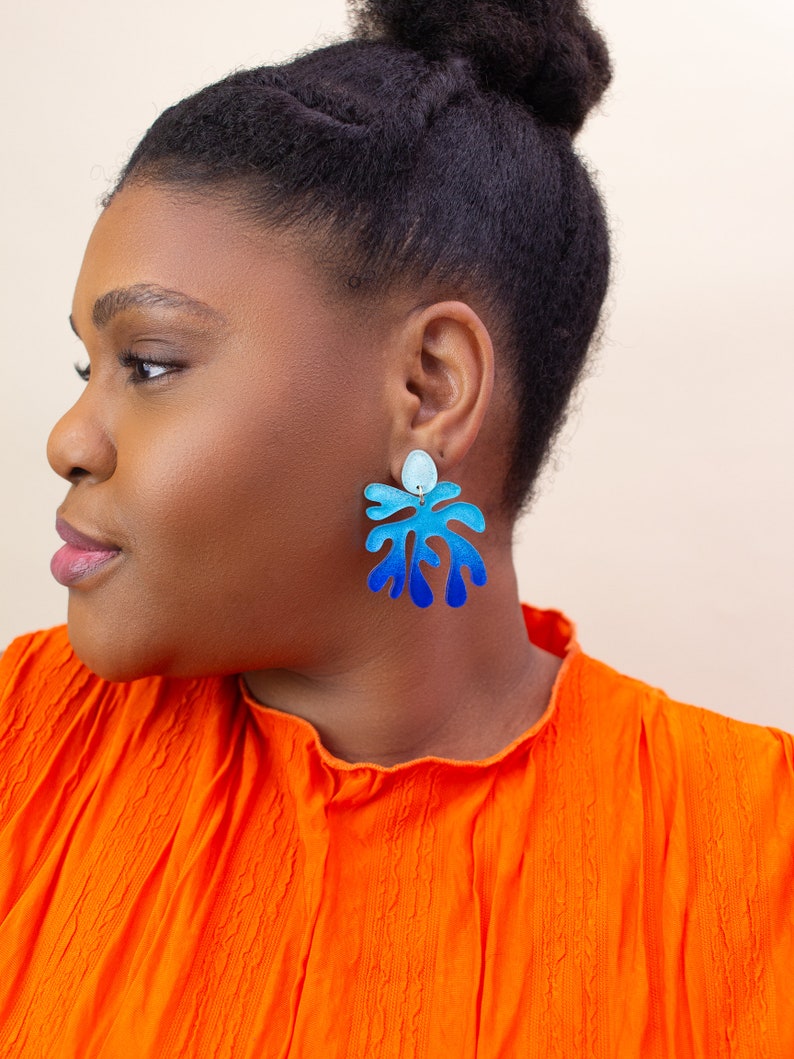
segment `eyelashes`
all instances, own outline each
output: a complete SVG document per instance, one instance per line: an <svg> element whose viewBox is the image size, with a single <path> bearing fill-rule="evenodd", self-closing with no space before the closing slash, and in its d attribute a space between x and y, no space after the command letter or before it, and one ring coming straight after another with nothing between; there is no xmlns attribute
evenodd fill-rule
<svg viewBox="0 0 794 1059"><path fill-rule="evenodd" d="M121 367L128 369L128 381L135 386L153 382L181 370L181 366L171 362L160 361L138 355L127 349L118 354L118 362ZM81 365L75 362L74 367L76 372L82 381L87 383L91 376L91 364Z"/></svg>

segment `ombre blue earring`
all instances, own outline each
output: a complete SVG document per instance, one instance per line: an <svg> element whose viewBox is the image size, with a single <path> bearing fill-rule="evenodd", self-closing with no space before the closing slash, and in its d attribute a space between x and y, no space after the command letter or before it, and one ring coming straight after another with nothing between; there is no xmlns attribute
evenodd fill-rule
<svg viewBox="0 0 794 1059"><path fill-rule="evenodd" d="M462 487L449 481L439 482L435 462L427 452L418 449L409 452L400 475L405 490L379 483L369 484L364 491L365 497L377 503L365 511L370 520L379 522L407 508L414 509L406 518L372 528L367 538L366 547L369 552L378 552L388 540L392 543L388 553L369 574L368 586L377 593L391 581L389 596L394 599L403 593L407 577L411 601L424 609L432 604L434 596L419 564L423 561L433 568L441 565L440 557L427 542L431 538L440 537L446 544L451 555L444 600L452 607L461 607L467 601L467 590L461 570L467 567L472 585L483 586L487 580L485 565L477 549L448 525L454 520L478 533L485 529L485 517L476 505L458 501L437 509L439 503L459 496ZM409 533L413 538L409 556Z"/></svg>

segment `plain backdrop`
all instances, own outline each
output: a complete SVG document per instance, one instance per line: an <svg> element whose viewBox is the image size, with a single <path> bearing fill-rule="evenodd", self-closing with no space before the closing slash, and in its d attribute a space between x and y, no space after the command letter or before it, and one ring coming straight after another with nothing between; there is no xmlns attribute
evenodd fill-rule
<svg viewBox="0 0 794 1059"><path fill-rule="evenodd" d="M519 530L516 556L524 599L563 609L576 621L586 651L681 698L748 720L794 729L794 618L791 605L794 569L792 248L794 244L792 113L794 4L787 0L676 0L654 7L631 0L596 0L589 9L611 44L617 76L608 97L578 141L608 201L617 262L605 335L543 483L542 494ZM94 0L30 0L4 7L0 95L2 102L2 387L0 413L3 488L0 527L0 640L65 619L65 591L51 580L47 563L56 546L54 511L65 490L45 462L48 429L80 391L72 365L82 354L66 325L73 285L100 198L142 133L164 107L235 68L280 60L345 32L343 0L296 0L291 4L226 0L139 0L134 5Z"/></svg>

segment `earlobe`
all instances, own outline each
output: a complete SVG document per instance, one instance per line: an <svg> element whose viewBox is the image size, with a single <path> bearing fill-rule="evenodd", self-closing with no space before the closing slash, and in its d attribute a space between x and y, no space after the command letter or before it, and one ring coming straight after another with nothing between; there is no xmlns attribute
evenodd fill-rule
<svg viewBox="0 0 794 1059"><path fill-rule="evenodd" d="M425 306L412 320L407 334L403 405L395 433L391 472L397 482L407 453L416 448L428 452L444 475L462 460L480 431L492 395L494 374L494 353L489 333L479 316L466 304L457 300Z"/></svg>

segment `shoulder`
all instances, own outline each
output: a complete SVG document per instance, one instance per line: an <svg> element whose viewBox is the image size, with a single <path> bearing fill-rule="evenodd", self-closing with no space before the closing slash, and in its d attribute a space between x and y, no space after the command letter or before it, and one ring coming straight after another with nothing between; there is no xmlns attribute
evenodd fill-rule
<svg viewBox="0 0 794 1059"><path fill-rule="evenodd" d="M600 807L594 829L605 853L604 876L630 879L623 893L637 893L654 960L689 968L688 1004L701 989L693 981L707 982L703 1005L712 1012L715 1034L731 1024L753 1033L752 1027L794 1026L794 1001L789 981L794 949L794 742L789 733L731 718L669 697L664 691L621 674L599 662L582 657L569 743L576 737L576 723L593 745L594 804Z"/></svg>
<svg viewBox="0 0 794 1059"><path fill-rule="evenodd" d="M27 681L45 673L61 673L65 678L83 668L73 651L68 636L66 624L23 634L11 641L0 653L0 696L8 693L10 689L19 687Z"/></svg>
<svg viewBox="0 0 794 1059"><path fill-rule="evenodd" d="M784 731L731 718L718 712L673 699L661 689L625 675L599 661L584 656L578 688L584 709L593 714L601 727L608 724L615 734L635 741L638 748L660 762L686 759L690 767L709 773L714 769L722 775L729 775L734 767L747 770L759 777L771 778L772 771L778 773L778 778L794 778L794 736Z"/></svg>
<svg viewBox="0 0 794 1059"><path fill-rule="evenodd" d="M662 690L622 674L584 655L579 666L570 727L572 739L578 731L588 734L593 747L596 785L605 802L616 806L636 806L645 832L652 831L669 836L677 834L697 860L702 854L730 860L751 846L773 856L779 869L794 874L794 738L786 732L737 720L707 709L674 700Z"/></svg>
<svg viewBox="0 0 794 1059"><path fill-rule="evenodd" d="M33 660L44 661L55 656L73 655L68 638L66 625L61 625L53 628L24 634L13 640L0 654L0 691L5 690L9 683L20 668L29 670L31 664L38 664Z"/></svg>
<svg viewBox="0 0 794 1059"><path fill-rule="evenodd" d="M101 714L108 711L109 702L101 681L81 664L72 651L65 625L19 637L9 645L0 661L0 828L22 809L43 776L50 776L44 795L51 799L68 785L81 767L81 760L91 742L91 733L107 732L109 726L100 722Z"/></svg>
<svg viewBox="0 0 794 1059"><path fill-rule="evenodd" d="M65 626L59 626L52 629L26 634L12 641L0 659L0 748L6 743L11 733L23 731L31 739L35 738L40 724L50 724L54 721L53 710L54 704L69 698L77 687L84 693L91 684L98 684L99 680L82 665L72 651Z"/></svg>
<svg viewBox="0 0 794 1059"><path fill-rule="evenodd" d="M147 774L168 762L169 769L186 754L197 752L205 741L222 738L224 723L230 723L237 699L234 682L218 678L188 679L151 677L125 683L105 681L89 670L73 653L65 626L21 636L10 644L0 661L0 826L16 812L93 788L100 782Z"/></svg>
<svg viewBox="0 0 794 1059"><path fill-rule="evenodd" d="M24 717L26 725L35 725L37 716L45 713L48 723L52 723L55 714L60 712L58 705L74 699L86 701L92 693L111 686L89 671L75 655L69 641L66 626L57 627L27 634L15 639L6 649L0 661L0 733Z"/></svg>
<svg viewBox="0 0 794 1059"><path fill-rule="evenodd" d="M671 699L664 691L623 675L599 662L584 657L580 680L581 722L591 728L598 750L600 787L616 806L636 805L645 837L656 835L667 857L672 845L689 852L691 870L704 873L704 881L721 876L735 881L767 877L767 884L778 891L789 916L792 912L792 900L783 901L785 888L794 884L794 740L790 733L730 718L717 712Z"/></svg>

